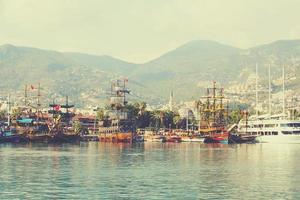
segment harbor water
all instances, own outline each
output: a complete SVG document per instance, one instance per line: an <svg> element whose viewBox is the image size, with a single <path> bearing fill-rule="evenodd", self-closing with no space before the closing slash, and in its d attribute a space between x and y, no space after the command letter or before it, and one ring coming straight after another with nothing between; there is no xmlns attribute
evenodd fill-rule
<svg viewBox="0 0 300 200"><path fill-rule="evenodd" d="M149 143L132 145L128 144L118 144L91 142L87 143L55 145L39 144L0 144L0 199L300 199L300 144L250 144L236 145L214 144L184 143Z"/></svg>

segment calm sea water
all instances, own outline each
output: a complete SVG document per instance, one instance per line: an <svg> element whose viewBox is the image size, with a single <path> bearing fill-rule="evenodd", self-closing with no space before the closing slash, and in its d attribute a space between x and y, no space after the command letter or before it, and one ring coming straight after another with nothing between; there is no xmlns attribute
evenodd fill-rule
<svg viewBox="0 0 300 200"><path fill-rule="evenodd" d="M189 143L173 144L149 143L131 146L127 144L110 144L92 142L73 145L69 144L59 145L42 145L32 144L22 145L0 144L0 199L300 199L300 144L278 144L218 145L193 144Z"/></svg>

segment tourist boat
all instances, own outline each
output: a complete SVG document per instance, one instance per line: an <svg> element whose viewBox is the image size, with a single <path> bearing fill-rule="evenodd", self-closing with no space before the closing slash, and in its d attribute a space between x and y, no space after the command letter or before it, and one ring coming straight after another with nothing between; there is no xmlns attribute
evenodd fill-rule
<svg viewBox="0 0 300 200"><path fill-rule="evenodd" d="M10 95L8 95L7 106L7 121L0 124L0 143L5 143L7 142L12 143L27 142L28 140L28 139L25 134L20 134L14 126L12 126L11 121L11 117L10 119L11 114L11 110Z"/></svg>
<svg viewBox="0 0 300 200"><path fill-rule="evenodd" d="M0 135L0 143L17 143L28 142L28 138L23 134L19 134L15 128L11 128L7 129L5 128L1 128Z"/></svg>
<svg viewBox="0 0 300 200"><path fill-rule="evenodd" d="M207 88L207 94L204 98L205 100L200 107L200 116L201 114L199 125L199 130L200 134L205 136L204 143L228 143L228 132L226 127L227 125L227 120L225 119L225 115L226 115L223 101L224 97L224 92L223 88L217 88L216 86L216 82L213 82L213 87L211 88Z"/></svg>
<svg viewBox="0 0 300 200"><path fill-rule="evenodd" d="M257 141L261 142L280 143L300 143L300 120L290 117L286 114L285 103L285 71L283 67L283 75L282 79L283 83L282 100L282 114L272 114L271 93L271 80L270 65L269 68L269 107L268 114L260 115L259 116L258 107L256 107L256 113L255 115L249 117L249 119L241 119L238 125L238 133L245 133L253 136L257 136ZM258 77L257 70L257 65L256 67L256 106L258 105L258 86L257 82Z"/></svg>
<svg viewBox="0 0 300 200"><path fill-rule="evenodd" d="M238 133L246 133L253 136L257 136L257 141L261 142L282 143L300 143L300 120L294 120L286 119L286 116L280 115L275 115L271 116L267 115L262 115L260 116L254 116L250 117L247 123L243 120L240 121L238 125Z"/></svg>
<svg viewBox="0 0 300 200"><path fill-rule="evenodd" d="M53 139L53 135L49 133L49 127L47 123L46 122L39 119L33 118L21 118L16 120L16 127L17 131L21 133L27 137L29 142L42 142L46 143L52 140Z"/></svg>
<svg viewBox="0 0 300 200"><path fill-rule="evenodd" d="M73 106L75 105L69 104L68 97L67 95L66 99L66 103L61 105L54 102L48 106L51 108L47 113L52 114L52 121L49 126L50 126L49 134L51 135L51 142L58 143L68 143L79 142L81 139L80 134L74 129L72 125L73 121L72 121L75 115L74 112L70 112L70 109L75 107Z"/></svg>
<svg viewBox="0 0 300 200"><path fill-rule="evenodd" d="M204 141L204 143L219 143L228 144L228 137L229 135L225 127L213 127L215 128L210 128L206 130L206 134ZM204 130L203 132L205 132Z"/></svg>
<svg viewBox="0 0 300 200"><path fill-rule="evenodd" d="M125 107L126 107L127 103L126 99L126 95L131 92L126 88L127 79L124 80L115 80L111 82L111 88L110 103L109 105L110 109L106 110L107 117L99 121L98 125L99 127L98 132L99 130L99 140L102 142L112 142L131 143L135 135L135 130L133 122L129 117Z"/></svg>

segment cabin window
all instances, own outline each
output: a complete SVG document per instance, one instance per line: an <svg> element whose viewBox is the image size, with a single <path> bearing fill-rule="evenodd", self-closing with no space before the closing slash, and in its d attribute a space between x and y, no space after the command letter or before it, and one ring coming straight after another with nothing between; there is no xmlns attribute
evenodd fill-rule
<svg viewBox="0 0 300 200"><path fill-rule="evenodd" d="M288 124L280 124L280 127L289 127Z"/></svg>
<svg viewBox="0 0 300 200"><path fill-rule="evenodd" d="M272 132L272 135L278 135L278 132Z"/></svg>
<svg viewBox="0 0 300 200"><path fill-rule="evenodd" d="M290 131L282 131L283 134L292 134L292 132Z"/></svg>
<svg viewBox="0 0 300 200"><path fill-rule="evenodd" d="M275 127L275 124L266 124L265 127Z"/></svg>

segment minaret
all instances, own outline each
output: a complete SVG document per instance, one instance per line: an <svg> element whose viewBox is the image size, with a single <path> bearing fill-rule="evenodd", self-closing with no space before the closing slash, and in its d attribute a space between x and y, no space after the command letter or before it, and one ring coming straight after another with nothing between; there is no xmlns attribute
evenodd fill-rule
<svg viewBox="0 0 300 200"><path fill-rule="evenodd" d="M169 110L172 111L173 111L173 92L172 89L170 93L169 104Z"/></svg>

